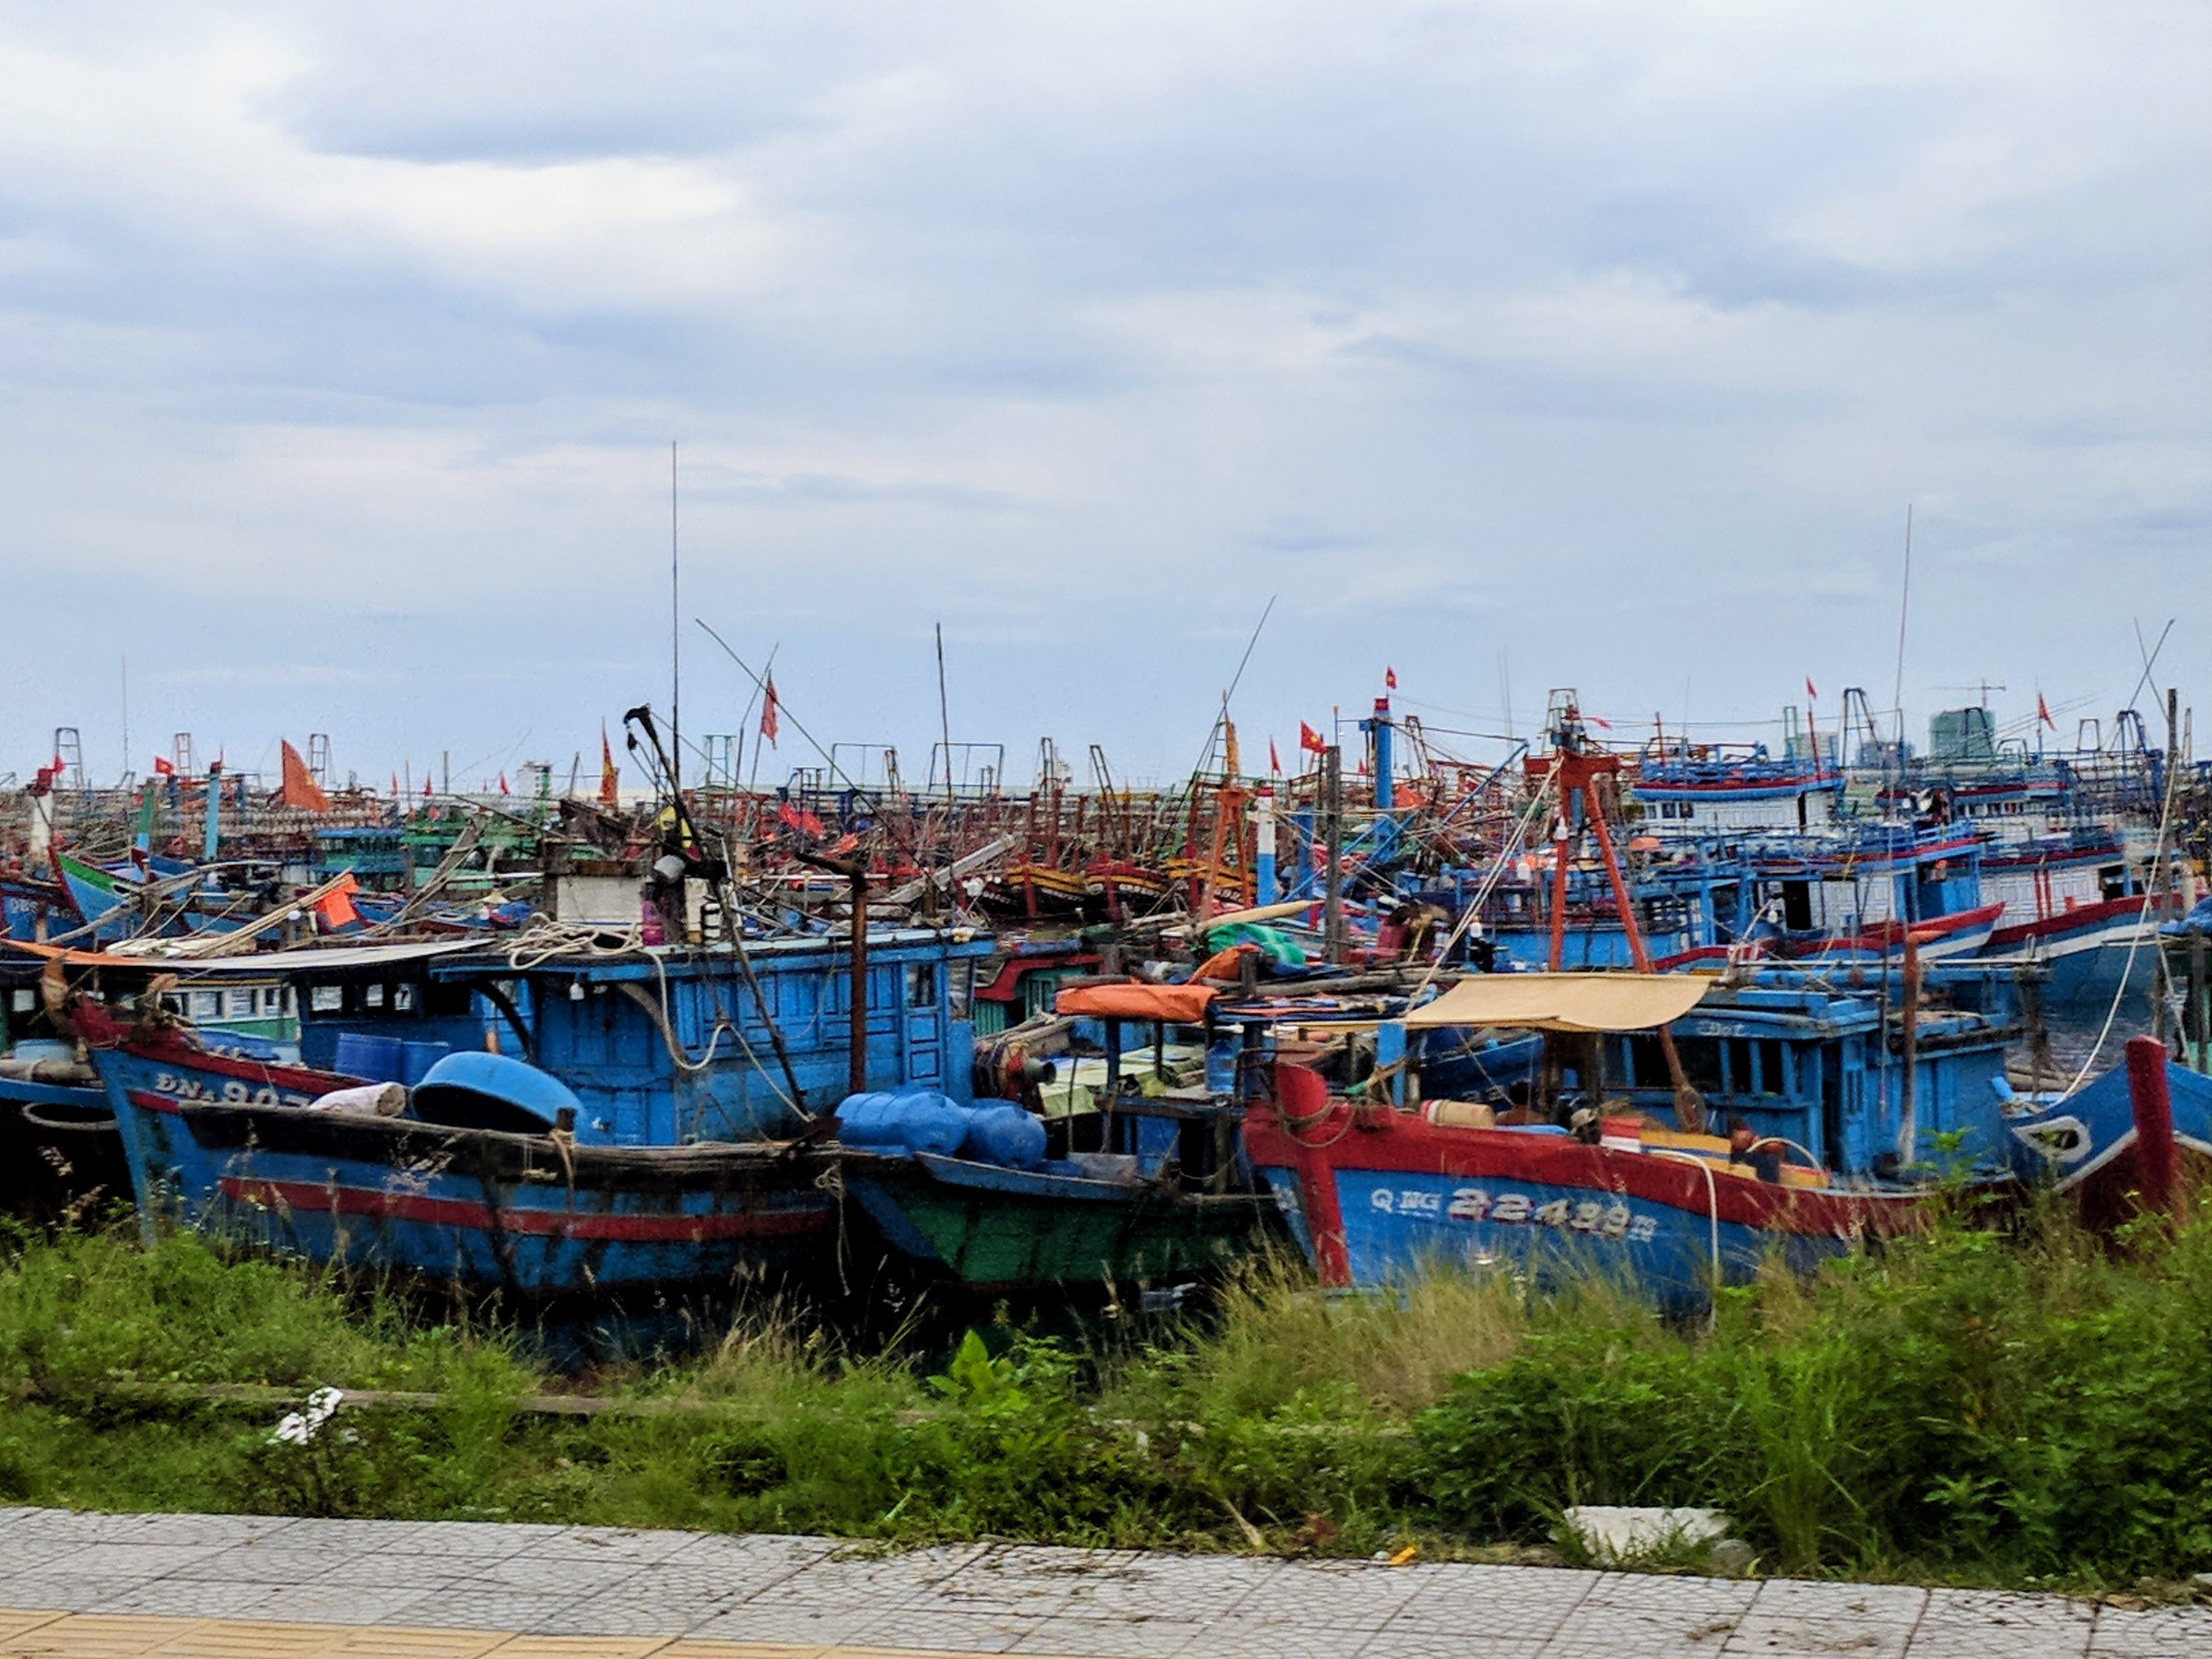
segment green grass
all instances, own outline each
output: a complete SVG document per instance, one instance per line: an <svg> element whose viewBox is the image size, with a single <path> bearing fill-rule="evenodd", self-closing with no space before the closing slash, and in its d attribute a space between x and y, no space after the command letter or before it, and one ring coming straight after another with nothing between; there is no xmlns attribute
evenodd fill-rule
<svg viewBox="0 0 2212 1659"><path fill-rule="evenodd" d="M501 1331L430 1322L387 1287L337 1282L298 1265L228 1256L189 1234L144 1250L122 1233L10 1240L0 1253L0 1502L574 1522L824 1533L896 1542L1004 1535L1059 1543L1365 1553L1417 1543L1430 1558L1546 1544L1573 1502L1713 1504L1729 1510L1767 1570L2100 1590L2212 1569L2212 1221L2200 1210L2171 1236L2147 1228L2112 1250L2044 1205L1998 1229L1960 1218L1803 1282L1782 1274L1722 1297L1712 1322L1673 1326L1602 1286L1538 1298L1508 1279L1436 1278L1388 1298L1325 1299L1280 1265L1254 1272L1206 1318L1160 1338L1099 1338L1088 1348L996 1324L927 1362L844 1351L812 1326L758 1312L687 1363L595 1374L594 1391L681 1401L682 1411L558 1418L520 1409L530 1394L574 1390ZM347 1410L305 1447L272 1442L275 1408L178 1397L178 1390L218 1383L431 1391L436 1406Z"/></svg>

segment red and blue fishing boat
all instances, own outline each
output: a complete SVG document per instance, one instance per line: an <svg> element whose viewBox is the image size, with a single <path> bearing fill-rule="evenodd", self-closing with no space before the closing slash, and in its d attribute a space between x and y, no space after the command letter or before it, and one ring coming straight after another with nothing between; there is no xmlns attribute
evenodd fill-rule
<svg viewBox="0 0 2212 1659"><path fill-rule="evenodd" d="M464 1051L439 1062L414 1089L226 1051L157 1016L126 1022L102 1002L77 994L68 1013L100 1075L117 1119L145 1226L164 1215L310 1258L410 1273L533 1299L631 1289L710 1289L782 1273L821 1252L834 1236L835 1199L823 1182L823 1155L794 1141L619 1147L590 1119L574 1093L550 1075L507 1056Z"/></svg>

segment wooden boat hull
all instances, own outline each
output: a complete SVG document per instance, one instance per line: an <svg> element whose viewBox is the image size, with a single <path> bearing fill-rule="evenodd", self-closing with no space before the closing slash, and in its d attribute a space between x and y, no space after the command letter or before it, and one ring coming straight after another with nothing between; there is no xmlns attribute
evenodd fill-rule
<svg viewBox="0 0 2212 1659"><path fill-rule="evenodd" d="M112 1206L129 1203L133 1190L117 1125L101 1089L0 1076L0 1213L44 1225L102 1215Z"/></svg>
<svg viewBox="0 0 2212 1659"><path fill-rule="evenodd" d="M1246 1150L1325 1287L1383 1286L1441 1269L1497 1265L1536 1271L1550 1282L1583 1274L1629 1286L1670 1306L1693 1306L1708 1297L1713 1282L1744 1283L1775 1255L1802 1270L1851 1249L1865 1237L1892 1235L1922 1225L1926 1199L1920 1193L1849 1193L1783 1185L1714 1168L1705 1160L1589 1145L1557 1131L1438 1127L1408 1113L1335 1105L1317 1121L1302 1118L1297 1130L1274 1112L1250 1112L1243 1128Z"/></svg>
<svg viewBox="0 0 2212 1659"><path fill-rule="evenodd" d="M982 1291L1170 1283L1218 1273L1283 1235L1275 1205L1265 1195L1246 1193L1207 1194L1022 1171L926 1153L901 1157L846 1152L841 1161L843 1186L893 1248L934 1273Z"/></svg>
<svg viewBox="0 0 2212 1659"><path fill-rule="evenodd" d="M212 1053L172 1034L120 1033L111 1023L80 1020L119 1124L143 1220L171 1213L190 1224L317 1260L410 1272L471 1288L543 1298L637 1289L709 1288L777 1276L817 1255L835 1227L835 1198L819 1184L821 1155L768 1144L710 1143L667 1147L580 1146L563 1139L308 1109L312 1100L354 1082L337 1075Z"/></svg>
<svg viewBox="0 0 2212 1659"><path fill-rule="evenodd" d="M2074 1094L2038 1100L2007 1120L2016 1146L2015 1162L2029 1177L2048 1180L2077 1200L2085 1221L2105 1230L2133 1216L2141 1178L2136 1160L2137 1135L2126 1069L2118 1066ZM2180 1170L2186 1181L2200 1183L2212 1180L2212 1080L2170 1063L2165 1066L2170 1110Z"/></svg>

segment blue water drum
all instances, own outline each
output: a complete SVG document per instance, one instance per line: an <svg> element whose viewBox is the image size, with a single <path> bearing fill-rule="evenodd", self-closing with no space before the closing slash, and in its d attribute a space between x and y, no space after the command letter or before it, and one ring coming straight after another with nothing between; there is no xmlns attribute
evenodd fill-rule
<svg viewBox="0 0 2212 1659"><path fill-rule="evenodd" d="M958 1151L968 1131L967 1113L944 1095L932 1089L900 1093L869 1092L848 1096L836 1110L841 1142L860 1149L890 1153L928 1152L949 1156Z"/></svg>
<svg viewBox="0 0 2212 1659"><path fill-rule="evenodd" d="M963 1157L1024 1171L1038 1168L1044 1162L1046 1134L1042 1122L1027 1111L1011 1103L973 1107L967 1112L967 1131L960 1148Z"/></svg>
<svg viewBox="0 0 2212 1659"><path fill-rule="evenodd" d="M345 1031L337 1037L333 1068L338 1073L371 1082L403 1082L405 1045L399 1039L388 1036Z"/></svg>
<svg viewBox="0 0 2212 1659"><path fill-rule="evenodd" d="M443 1041L402 1041L401 1071L398 1080L411 1088L422 1081L438 1062L453 1052L451 1044Z"/></svg>
<svg viewBox="0 0 2212 1659"><path fill-rule="evenodd" d="M1223 1095L1233 1093L1236 1084L1238 1056L1241 1042L1240 1035L1218 1038L1207 1047L1205 1068L1205 1084L1209 1094Z"/></svg>

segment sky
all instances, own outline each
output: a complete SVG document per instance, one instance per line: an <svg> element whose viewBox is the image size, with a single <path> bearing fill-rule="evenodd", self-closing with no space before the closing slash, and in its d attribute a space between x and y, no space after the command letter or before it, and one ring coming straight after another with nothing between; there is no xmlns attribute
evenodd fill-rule
<svg viewBox="0 0 2212 1659"><path fill-rule="evenodd" d="M326 732L341 777L450 766L457 787L543 759L562 774L630 704L668 702L673 621L688 735L746 727L749 681L697 623L774 674L786 720L760 779L817 759L804 740L895 745L914 777L937 736L1005 745L1008 780L1026 781L1047 736L1083 776L1097 743L1118 781L1188 771L1263 618L1232 702L1246 757L1364 709L1394 668L1399 706L1441 733L1526 732L1557 687L1617 725L1754 738L1813 681L1828 723L1853 685L1922 733L1933 709L1987 698L2012 730L2045 698L2065 736L2129 700L2171 618L2153 678L2195 706L2212 685L2212 7L2183 3L1488 4L650 4L50 6L0 0L0 778L41 764L56 725L79 727L93 774L140 771L182 731L239 769ZM670 443L676 443L681 595L670 596Z"/></svg>

